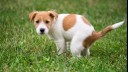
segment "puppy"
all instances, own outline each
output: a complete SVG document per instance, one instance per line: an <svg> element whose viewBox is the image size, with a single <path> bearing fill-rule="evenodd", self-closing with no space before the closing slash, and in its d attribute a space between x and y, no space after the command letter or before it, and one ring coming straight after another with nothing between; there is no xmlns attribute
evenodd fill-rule
<svg viewBox="0 0 128 72"><path fill-rule="evenodd" d="M92 44L93 43L97 40L104 36L105 35L110 31L119 27L124 23L124 21L108 26L102 30L97 32L97 30L96 32L91 24L84 16L75 14L58 14L54 11L34 11L29 14L29 17L31 21L34 21L34 23L36 30L37 33L42 35L44 34L48 35L48 37L52 38L54 40L57 47L57 50L58 54L64 53L66 50L66 42L70 41L70 49L73 56L75 56L80 57L84 55L89 56L90 54L90 53L89 49Z"/></svg>

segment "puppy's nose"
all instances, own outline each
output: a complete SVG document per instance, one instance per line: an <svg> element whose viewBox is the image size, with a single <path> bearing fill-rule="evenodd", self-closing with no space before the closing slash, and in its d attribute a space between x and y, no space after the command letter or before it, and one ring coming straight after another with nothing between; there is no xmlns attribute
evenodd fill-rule
<svg viewBox="0 0 128 72"><path fill-rule="evenodd" d="M46 30L42 28L40 30L41 34L42 33Z"/></svg>

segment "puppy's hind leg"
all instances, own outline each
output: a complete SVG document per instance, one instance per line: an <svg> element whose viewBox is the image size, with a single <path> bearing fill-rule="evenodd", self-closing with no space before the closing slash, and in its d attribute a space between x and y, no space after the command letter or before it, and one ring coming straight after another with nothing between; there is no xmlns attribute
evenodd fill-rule
<svg viewBox="0 0 128 72"><path fill-rule="evenodd" d="M73 56L81 57L81 53L84 49L83 42L86 36L81 33L77 33L73 38L71 42L71 44L70 49Z"/></svg>
<svg viewBox="0 0 128 72"><path fill-rule="evenodd" d="M90 56L90 49L88 48L84 48L84 49L81 54L84 56Z"/></svg>

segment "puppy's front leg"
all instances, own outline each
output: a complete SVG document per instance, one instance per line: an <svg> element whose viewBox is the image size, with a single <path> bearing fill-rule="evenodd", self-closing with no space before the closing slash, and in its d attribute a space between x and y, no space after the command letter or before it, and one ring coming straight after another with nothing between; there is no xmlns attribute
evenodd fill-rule
<svg viewBox="0 0 128 72"><path fill-rule="evenodd" d="M66 52L66 44L65 40L58 40L56 41L55 41L57 48L58 55L62 54L62 53Z"/></svg>

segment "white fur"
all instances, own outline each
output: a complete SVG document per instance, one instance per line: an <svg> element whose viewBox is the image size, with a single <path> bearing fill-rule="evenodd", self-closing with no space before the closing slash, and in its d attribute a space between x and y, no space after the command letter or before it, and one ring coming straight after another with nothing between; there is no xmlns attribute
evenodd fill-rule
<svg viewBox="0 0 128 72"><path fill-rule="evenodd" d="M121 21L121 22L116 23L112 25L112 28L115 29L121 26L124 22L125 21Z"/></svg>
<svg viewBox="0 0 128 72"><path fill-rule="evenodd" d="M44 23L42 21L39 25L37 29L37 33L41 34L40 33L40 28L44 28L46 29L45 32L50 38L54 39L55 43L56 43L57 49L58 54L64 53L65 52L67 48L66 46L67 42L66 44L67 41L71 42L70 45L70 49L73 56L81 57L81 53L82 51L86 52L86 55L90 55L90 53L89 48L84 48L83 43L83 42L87 37L91 35L94 30L93 26L92 25L84 24L86 23L82 20L82 16L80 15L76 15L76 22L74 26L69 29L70 30L65 31L63 27L63 21L66 16L70 14L59 14L58 17L57 21L53 23L51 28L50 29L49 31L48 29ZM117 23L113 25L112 26L113 29L117 28L123 24L123 22L118 22L120 23Z"/></svg>
<svg viewBox="0 0 128 72"><path fill-rule="evenodd" d="M39 34L41 34L40 30L41 28L45 29L44 33L47 34L48 34L49 31L46 25L42 22L41 21L36 29L36 32Z"/></svg>
<svg viewBox="0 0 128 72"><path fill-rule="evenodd" d="M54 39L57 46L58 55L59 54L60 54L66 51L66 46L65 46L67 41L70 41L71 42L70 49L72 53L73 56L81 57L81 51L84 49L83 44L82 46L84 40L90 35L91 35L91 34L94 30L93 26L89 26L89 25L84 23L82 19L82 16L80 15L76 15L76 24L67 31L64 30L62 25L63 19L69 14L60 14L58 17L58 19L56 23L54 24L53 25L49 32L49 36L53 38Z"/></svg>
<svg viewBox="0 0 128 72"><path fill-rule="evenodd" d="M57 21L56 20L55 25L54 23L52 27L49 31L48 36L52 38L52 40L53 38L56 44L57 48L58 55L59 54L60 54L66 51L67 47L66 49L66 43L64 42L66 42L64 37L62 33L62 28L63 30L62 24L64 17L68 15L69 14L61 14L60 16L59 14Z"/></svg>

